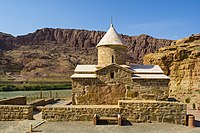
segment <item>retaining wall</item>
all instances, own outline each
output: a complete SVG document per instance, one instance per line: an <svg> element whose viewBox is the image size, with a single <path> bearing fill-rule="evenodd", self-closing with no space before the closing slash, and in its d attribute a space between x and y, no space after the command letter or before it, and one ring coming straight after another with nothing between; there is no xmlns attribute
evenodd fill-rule
<svg viewBox="0 0 200 133"><path fill-rule="evenodd" d="M33 119L33 115L32 114L33 108L31 106L15 105L0 105L0 121L9 121L16 120L29 119L29 120Z"/></svg>
<svg viewBox="0 0 200 133"><path fill-rule="evenodd" d="M32 101L29 103L27 104L32 106L34 110L36 109L37 111L37 106L45 106L46 105L54 102L54 98L50 98L46 99L39 99Z"/></svg>
<svg viewBox="0 0 200 133"><path fill-rule="evenodd" d="M0 100L0 105L26 105L26 97L24 96L18 96L16 97L5 99Z"/></svg>
<svg viewBox="0 0 200 133"><path fill-rule="evenodd" d="M120 100L118 105L76 105L61 107L53 107L51 106L42 108L42 118L51 121L91 121L95 113L101 116L116 116L117 114L121 114L123 120L127 120L131 122L163 122L181 124L185 124L186 120L186 109L187 111L186 104L184 104L175 102L155 101L150 101L124 100Z"/></svg>
<svg viewBox="0 0 200 133"><path fill-rule="evenodd" d="M46 107L42 108L42 118L47 120L50 121L88 121L92 120L93 117L95 113L100 115L103 116L115 116L119 113L119 109L118 106L114 105L103 105L105 106L97 105L73 105L75 106L57 107Z"/></svg>
<svg viewBox="0 0 200 133"><path fill-rule="evenodd" d="M187 109L186 104L175 102L157 101L143 101L138 100L134 101L130 100L119 100L119 105L120 111L122 118L124 118L132 122L163 122L179 124L186 124L186 119Z"/></svg>

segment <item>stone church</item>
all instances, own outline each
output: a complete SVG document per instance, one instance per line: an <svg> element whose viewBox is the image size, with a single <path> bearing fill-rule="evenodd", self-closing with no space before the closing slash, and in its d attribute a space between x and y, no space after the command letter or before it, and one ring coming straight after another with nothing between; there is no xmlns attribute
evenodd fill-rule
<svg viewBox="0 0 200 133"><path fill-rule="evenodd" d="M158 65L126 65L126 49L127 47L118 34L115 29L113 25L111 24L110 28L97 45L98 53L98 65L77 65L74 71L75 73L71 76L72 82L72 97L73 105L99 105L103 104L112 105L118 104L118 100L167 100L169 91L168 89L169 77L163 74L164 73Z"/></svg>

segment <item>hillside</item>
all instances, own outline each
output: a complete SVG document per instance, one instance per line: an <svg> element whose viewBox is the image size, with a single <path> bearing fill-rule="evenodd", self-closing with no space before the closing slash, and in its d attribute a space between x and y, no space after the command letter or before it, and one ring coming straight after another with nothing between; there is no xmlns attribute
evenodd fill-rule
<svg viewBox="0 0 200 133"><path fill-rule="evenodd" d="M187 99L191 99L191 103L198 103L200 104L199 100L200 94L200 34L198 34L179 40L175 41L170 45L172 46L167 46L159 49L157 52L149 54L144 56L144 64L156 64L161 66L165 72L166 74L170 76L170 81L169 85L170 89L170 95L177 98L182 101L184 101Z"/></svg>
<svg viewBox="0 0 200 133"><path fill-rule="evenodd" d="M53 78L62 79L69 78L77 64L97 64L97 51L96 46L105 33L106 32L94 31L83 30L69 29L61 29L43 28L45 29L40 29L32 33L26 35L20 36L15 37L11 35L3 33L0 33L0 49L3 50L4 59L8 60L3 64L4 72L9 73L13 76L18 76L20 75L29 79L40 78ZM139 36L133 36L121 35L123 39L127 44L128 48L127 49L128 58L127 63L131 64L136 63L142 63L142 59L145 54L153 52L161 47L170 45L172 41L163 39L157 39L147 35L143 34Z"/></svg>

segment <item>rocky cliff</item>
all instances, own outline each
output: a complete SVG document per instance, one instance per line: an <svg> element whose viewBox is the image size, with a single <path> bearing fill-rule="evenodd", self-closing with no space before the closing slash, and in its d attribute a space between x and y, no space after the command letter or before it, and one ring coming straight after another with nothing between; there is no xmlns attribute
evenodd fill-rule
<svg viewBox="0 0 200 133"><path fill-rule="evenodd" d="M186 98L191 100L191 101L195 103L200 99L196 96L199 96L200 90L200 34L196 34L186 38L172 42L170 46L167 46L159 49L157 52L149 54L144 56L144 64L156 64L161 66L165 72L166 74L170 76L170 81L169 85L170 89L170 95L175 97L182 101L186 100Z"/></svg>
<svg viewBox="0 0 200 133"><path fill-rule="evenodd" d="M94 31L83 30L67 29L61 29L43 28L45 29L40 29L32 33L26 35L14 37L8 34L0 33L0 49L3 50L4 57L9 57L10 64L18 64L16 69L21 68L19 72L22 75L29 77L68 77L72 74L74 69L77 64L97 64L97 51L96 46L105 33L106 32ZM127 47L128 58L127 63L142 63L142 59L145 54L153 52L161 47L170 45L172 41L163 39L157 39L147 35L143 34L139 36L134 36L120 35L127 44L128 48ZM10 69L5 70L16 75L16 71L14 72Z"/></svg>

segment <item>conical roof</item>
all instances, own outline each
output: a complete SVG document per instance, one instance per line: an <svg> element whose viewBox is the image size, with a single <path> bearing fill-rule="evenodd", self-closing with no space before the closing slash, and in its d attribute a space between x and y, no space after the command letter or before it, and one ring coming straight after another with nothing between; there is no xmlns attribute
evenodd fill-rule
<svg viewBox="0 0 200 133"><path fill-rule="evenodd" d="M112 24L111 23L109 30L107 32L100 41L97 45L96 47L107 45L112 45L125 46L126 48L126 46L119 35L118 34Z"/></svg>

